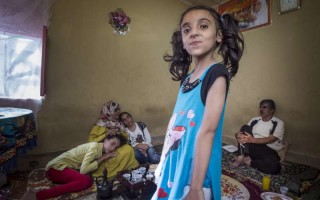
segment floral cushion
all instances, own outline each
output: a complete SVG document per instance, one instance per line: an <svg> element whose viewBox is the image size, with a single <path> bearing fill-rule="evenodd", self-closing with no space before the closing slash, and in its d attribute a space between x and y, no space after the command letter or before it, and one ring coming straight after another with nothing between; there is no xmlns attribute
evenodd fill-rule
<svg viewBox="0 0 320 200"><path fill-rule="evenodd" d="M30 190L37 191L51 188L55 186L51 181L47 179L46 175L45 170L44 168L40 168L34 170L29 174L27 186L27 190ZM81 191L65 194L55 198L51 198L51 200L68 200L73 199L92 193L96 192L97 188L96 189L96 184L93 184L91 187Z"/></svg>

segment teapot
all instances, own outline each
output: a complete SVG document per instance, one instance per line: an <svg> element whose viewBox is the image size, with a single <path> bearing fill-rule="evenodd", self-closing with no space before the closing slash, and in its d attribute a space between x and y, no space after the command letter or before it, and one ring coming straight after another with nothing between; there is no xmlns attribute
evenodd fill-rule
<svg viewBox="0 0 320 200"><path fill-rule="evenodd" d="M111 199L112 195L113 181L111 181L109 182L107 178L107 169L105 168L103 172L103 176L100 176L96 178L97 192L97 200L102 200Z"/></svg>

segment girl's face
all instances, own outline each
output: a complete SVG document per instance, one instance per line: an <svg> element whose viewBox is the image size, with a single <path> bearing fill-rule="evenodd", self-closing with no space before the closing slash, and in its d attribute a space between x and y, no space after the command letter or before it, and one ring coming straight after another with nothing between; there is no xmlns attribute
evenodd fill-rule
<svg viewBox="0 0 320 200"><path fill-rule="evenodd" d="M134 122L131 116L127 114L124 114L121 116L121 120L126 127L128 127L132 126Z"/></svg>
<svg viewBox="0 0 320 200"><path fill-rule="evenodd" d="M192 10L185 15L182 21L181 26L181 30L183 43L184 47L189 54L193 56L200 57L206 55L212 55L212 54L216 47L217 42L221 42L222 39L221 32L217 30L216 25L216 21L212 15L206 10Z"/></svg>
<svg viewBox="0 0 320 200"><path fill-rule="evenodd" d="M105 139L104 141L104 145L103 143L105 153L110 153L115 151L120 145L120 140L117 138L116 137L109 139Z"/></svg>

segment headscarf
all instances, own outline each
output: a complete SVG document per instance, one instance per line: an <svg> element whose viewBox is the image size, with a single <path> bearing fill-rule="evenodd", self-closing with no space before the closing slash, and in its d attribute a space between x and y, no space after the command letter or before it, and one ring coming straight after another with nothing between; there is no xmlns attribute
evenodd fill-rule
<svg viewBox="0 0 320 200"><path fill-rule="evenodd" d="M117 119L113 119L113 115L116 109L120 109L120 105L117 103L111 100L104 104L100 113L99 121L96 123L97 125L109 128L116 129L123 131L125 129L123 124Z"/></svg>

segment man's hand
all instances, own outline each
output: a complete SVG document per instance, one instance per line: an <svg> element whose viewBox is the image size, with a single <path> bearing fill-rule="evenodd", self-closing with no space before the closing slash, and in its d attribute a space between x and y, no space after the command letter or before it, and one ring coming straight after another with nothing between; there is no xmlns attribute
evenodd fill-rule
<svg viewBox="0 0 320 200"><path fill-rule="evenodd" d="M241 134L238 133L237 138L237 139L240 144L249 143L254 143L254 139L253 136L246 132L241 132Z"/></svg>

